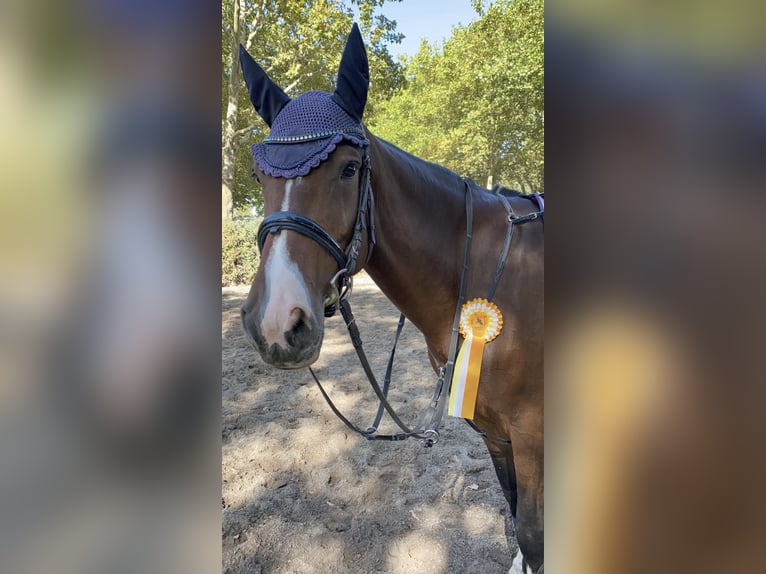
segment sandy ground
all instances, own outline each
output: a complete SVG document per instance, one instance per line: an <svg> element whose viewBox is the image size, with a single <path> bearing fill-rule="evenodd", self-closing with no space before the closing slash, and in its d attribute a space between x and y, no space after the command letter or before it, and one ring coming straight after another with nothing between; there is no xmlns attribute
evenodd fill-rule
<svg viewBox="0 0 766 574"><path fill-rule="evenodd" d="M223 573L272 574L391 574L506 573L516 547L508 509L481 438L460 420L445 417L440 441L430 450L414 439L402 442L368 442L349 431L329 410L307 370L281 371L267 367L242 335L239 311L249 288L223 288L223 340L222 421ZM326 321L326 335L316 371L341 410L360 426L366 427L372 420L377 405L338 315ZM422 336L408 323L398 349L391 394L393 404L407 422L416 420L431 396L435 379L429 365ZM373 368L382 378L399 314L368 278L359 277L351 300ZM381 431L394 430L388 421Z"/></svg>

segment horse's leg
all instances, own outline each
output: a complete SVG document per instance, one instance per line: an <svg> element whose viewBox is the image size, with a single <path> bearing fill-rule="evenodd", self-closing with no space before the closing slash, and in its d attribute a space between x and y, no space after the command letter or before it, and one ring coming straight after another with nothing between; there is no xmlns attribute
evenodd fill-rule
<svg viewBox="0 0 766 574"><path fill-rule="evenodd" d="M485 438L485 443L490 454L496 474L506 499L509 505L514 522L516 525L517 501L517 487L515 470L513 460L513 450L511 444L505 444ZM522 552L520 548L516 555L509 574L528 574Z"/></svg>
<svg viewBox="0 0 766 574"><path fill-rule="evenodd" d="M512 445L485 439L485 443L490 454L499 481L513 517L519 548L509 574L530 574L534 572L541 572L544 554L543 539L543 487L542 444L529 446L530 440L527 435L516 439L520 452L515 453ZM522 468L523 474L520 478L521 484L517 483L516 468L514 464L514 454L518 465Z"/></svg>
<svg viewBox="0 0 766 574"><path fill-rule="evenodd" d="M515 471L513 460L513 450L511 445L501 443L485 438L485 443L492 459L494 468L506 499L510 507L512 515L515 521L517 504L517 489Z"/></svg>
<svg viewBox="0 0 766 574"><path fill-rule="evenodd" d="M516 491L517 499L515 517L515 529L520 551L514 562L513 574L517 572L525 574L542 572L544 560L544 499L543 434L541 426L539 433L525 429L534 429L536 425L524 425L525 431L521 432L518 426L511 426L511 440L513 444L513 464L516 471ZM537 416L530 416L533 421Z"/></svg>

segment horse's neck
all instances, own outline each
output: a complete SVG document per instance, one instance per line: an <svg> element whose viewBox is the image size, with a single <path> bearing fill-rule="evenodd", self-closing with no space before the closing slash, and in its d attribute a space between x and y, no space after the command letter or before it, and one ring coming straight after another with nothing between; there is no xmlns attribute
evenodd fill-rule
<svg viewBox="0 0 766 574"><path fill-rule="evenodd" d="M465 222L465 205L464 184L460 178L448 171L413 157L384 142L372 138L371 149L372 169L372 183L375 200L377 245L367 266L367 271L384 293L415 325L425 336L438 355L449 336L462 266Z"/></svg>

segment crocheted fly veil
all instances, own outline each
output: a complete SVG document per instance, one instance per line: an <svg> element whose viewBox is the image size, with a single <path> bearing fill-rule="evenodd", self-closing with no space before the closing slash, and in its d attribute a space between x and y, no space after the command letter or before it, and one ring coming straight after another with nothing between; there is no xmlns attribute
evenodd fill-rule
<svg viewBox="0 0 766 574"><path fill-rule="evenodd" d="M260 143L251 146L254 158L263 172L273 177L293 178L306 175L328 157L342 141L348 142L366 149L368 144L361 120L366 101L369 82L368 62L362 38L358 28L355 23L346 44L339 68L337 85L334 94L320 91L309 91L291 100L240 45L240 61L251 100L257 112L271 128L269 135Z"/></svg>
<svg viewBox="0 0 766 574"><path fill-rule="evenodd" d="M350 277L358 269L357 262L365 233L368 239L367 259L369 259L375 240L372 191L370 185L370 163L368 151L369 144L361 120L366 102L369 79L368 60L359 28L354 24L345 46L339 68L335 93L311 91L291 100L240 45L240 60L245 81L254 107L271 129L264 141L252 146L253 157L262 171L272 177L293 178L306 175L328 157L341 142L349 142L362 148L363 154L358 210L352 240L344 250L322 226L304 215L292 212L278 212L270 214L263 220L258 232L259 248L263 249L266 235L286 229L298 232L320 244L337 262L339 271L335 278L347 294L350 287ZM327 316L334 312L334 304L324 309Z"/></svg>
<svg viewBox="0 0 766 574"><path fill-rule="evenodd" d="M368 144L361 124L356 121L337 104L329 93L318 91L310 91L287 103L272 124L269 136L263 142L250 146L254 158L263 172L274 177L292 178L306 175L328 157L336 148L339 143L345 140L364 148Z"/></svg>

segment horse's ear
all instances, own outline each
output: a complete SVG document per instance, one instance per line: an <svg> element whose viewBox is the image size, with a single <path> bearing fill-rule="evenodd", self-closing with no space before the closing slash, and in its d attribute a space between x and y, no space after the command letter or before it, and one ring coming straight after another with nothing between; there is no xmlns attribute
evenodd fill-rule
<svg viewBox="0 0 766 574"><path fill-rule="evenodd" d="M241 69L248 89L251 101L255 109L270 128L273 121L281 110L290 100L283 90L271 80L263 69L257 64L241 43L239 52Z"/></svg>
<svg viewBox="0 0 766 574"><path fill-rule="evenodd" d="M335 102L357 121L361 121L367 98L369 83L369 69L367 56L363 40L357 24L354 23L346 43L339 67L336 89L332 97Z"/></svg>

